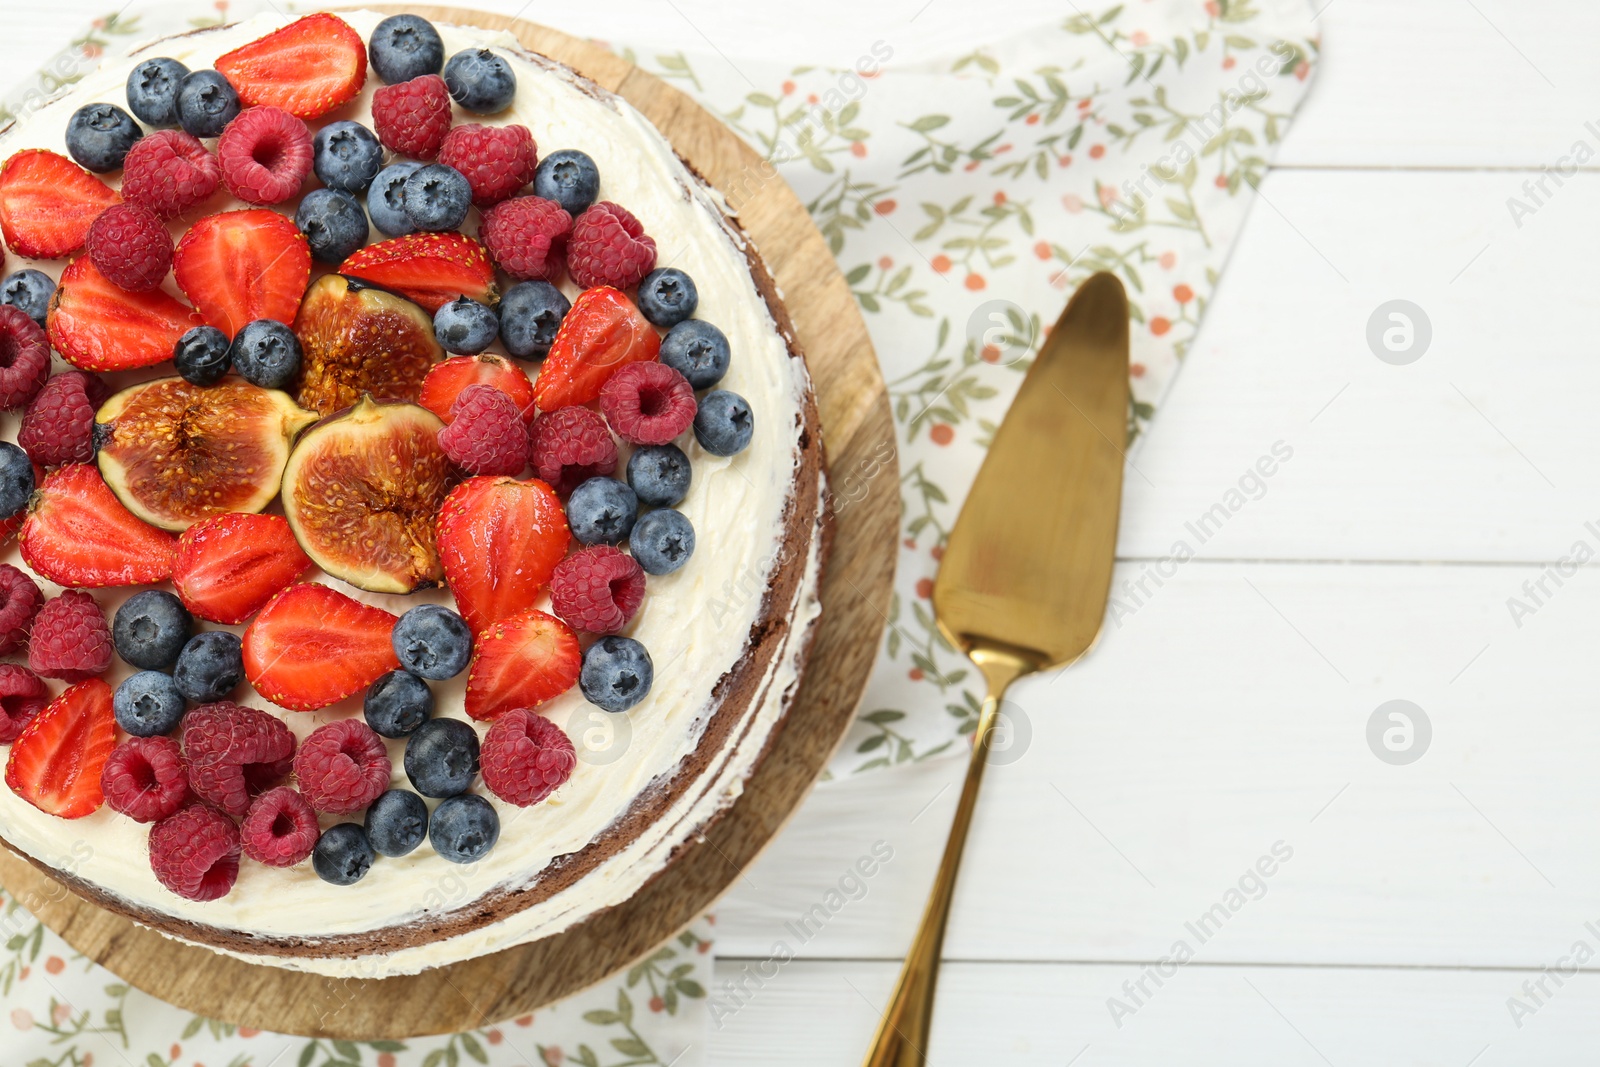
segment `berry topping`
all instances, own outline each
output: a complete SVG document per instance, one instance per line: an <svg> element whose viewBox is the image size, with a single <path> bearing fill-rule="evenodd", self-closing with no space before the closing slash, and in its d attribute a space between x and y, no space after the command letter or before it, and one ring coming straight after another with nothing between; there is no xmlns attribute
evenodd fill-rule
<svg viewBox="0 0 1600 1067"><path fill-rule="evenodd" d="M35 715L12 745L5 773L6 783L18 797L47 813L69 820L84 817L99 809L104 801L100 777L117 740L110 687L96 678L71 686Z"/></svg>
<svg viewBox="0 0 1600 1067"><path fill-rule="evenodd" d="M226 631L210 631L197 634L188 641L181 652L173 673L174 683L183 696L197 702L221 701L235 690L243 680L244 673L240 638Z"/></svg>
<svg viewBox="0 0 1600 1067"><path fill-rule="evenodd" d="M442 718L428 720L410 736L404 755L404 770L411 784L423 796L438 798L451 797L465 792L471 785L478 772L480 764L480 744L476 730L469 724L458 719Z"/></svg>
<svg viewBox="0 0 1600 1067"><path fill-rule="evenodd" d="M698 290L691 277L679 269L669 267L652 270L639 285L638 304L643 315L653 324L662 328L670 328L692 317L698 306Z"/></svg>
<svg viewBox="0 0 1600 1067"><path fill-rule="evenodd" d="M472 384L463 389L451 407L449 424L439 432L439 444L453 463L472 474L516 476L527 466L529 443L528 433L517 404L509 396L490 385Z"/></svg>
<svg viewBox="0 0 1600 1067"><path fill-rule="evenodd" d="M150 737L168 734L177 727L185 712L185 700L171 675L155 670L144 670L130 676L115 690L113 704L118 725L126 732L136 737Z"/></svg>
<svg viewBox="0 0 1600 1067"><path fill-rule="evenodd" d="M394 670L380 677L367 692L363 704L363 712L366 723L382 736L392 738L407 737L433 716L434 700L431 691L423 680L406 670Z"/></svg>
<svg viewBox="0 0 1600 1067"><path fill-rule="evenodd" d="M410 176L421 168L422 164L414 161L401 161L392 164L379 172L366 194L366 207L373 226L388 237L399 237L415 231L405 211L405 183Z"/></svg>
<svg viewBox="0 0 1600 1067"><path fill-rule="evenodd" d="M649 654L639 642L626 637L608 636L601 639L584 652L579 685L586 699L607 712L623 712L638 704L649 692L653 683L653 665Z"/></svg>
<svg viewBox="0 0 1600 1067"><path fill-rule="evenodd" d="M717 384L727 372L730 360L730 347L726 336L713 324L700 320L688 320L673 327L663 338L660 353L661 362L679 371L695 389L707 389Z"/></svg>
<svg viewBox="0 0 1600 1067"><path fill-rule="evenodd" d="M121 192L126 201L147 208L161 218L172 218L182 214L211 197L222 184L221 164L194 135L178 130L162 130L145 137L131 149L125 161Z"/></svg>
<svg viewBox="0 0 1600 1067"><path fill-rule="evenodd" d="M192 804L151 827L148 844L151 867L161 884L180 897L199 902L215 900L227 895L237 880L241 848L240 831L226 815L203 804Z"/></svg>
<svg viewBox="0 0 1600 1067"><path fill-rule="evenodd" d="M572 217L555 202L535 196L523 196L500 202L484 214L480 228L480 238L500 268L512 277L520 280L537 279L555 281L565 269L567 240L572 228Z"/></svg>
<svg viewBox="0 0 1600 1067"><path fill-rule="evenodd" d="M301 743L294 759L294 768L302 793L313 808L324 813L343 814L364 809L387 788L392 770L387 750L378 734L364 722L354 719L343 719L318 727Z"/></svg>
<svg viewBox="0 0 1600 1067"><path fill-rule="evenodd" d="M7 539L25 519L25 509L31 500L35 483L35 473L31 460L21 448L9 442L0 442L0 516L4 517L0 522L0 529Z"/></svg>
<svg viewBox="0 0 1600 1067"><path fill-rule="evenodd" d="M580 151L567 149L557 151L545 157L537 167L533 183L535 195L557 203L575 218L591 206L597 198L600 180L598 169L591 157Z"/></svg>
<svg viewBox="0 0 1600 1067"><path fill-rule="evenodd" d="M125 203L110 206L92 223L85 240L86 251L100 273L121 288L130 292L148 292L160 286L172 264L173 243L165 225L157 215L144 207Z"/></svg>
<svg viewBox="0 0 1600 1067"><path fill-rule="evenodd" d="M426 839L429 820L429 812L426 804L418 794L402 789L392 789L380 796L367 810L364 827L371 845L378 854L391 857L405 856L414 851Z"/></svg>
<svg viewBox="0 0 1600 1067"><path fill-rule="evenodd" d="M0 744L12 744L27 725L49 702L48 689L45 682L31 671L21 665L6 663L0 665Z"/></svg>
<svg viewBox="0 0 1600 1067"><path fill-rule="evenodd" d="M216 214L197 221L179 242L174 261L175 279L207 323L234 337L252 321L267 319L293 323L310 278L311 254L307 240L291 220L271 210L255 209Z"/></svg>
<svg viewBox="0 0 1600 1067"><path fill-rule="evenodd" d="M116 610L112 628L113 641L117 654L130 665L144 670L163 670L174 666L193 629L193 618L175 594L160 590L145 590L133 595Z"/></svg>
<svg viewBox="0 0 1600 1067"><path fill-rule="evenodd" d="M77 162L90 171L105 172L120 169L128 152L143 132L136 121L123 108L107 103L92 103L79 108L69 120L65 133L65 143L69 153Z"/></svg>
<svg viewBox="0 0 1600 1067"><path fill-rule="evenodd" d="M402 14L388 17L381 21L370 36L369 57L372 68L388 84L400 83L426 75L438 75L444 63L444 47L438 31L426 20L414 14Z"/></svg>
<svg viewBox="0 0 1600 1067"><path fill-rule="evenodd" d="M586 548L564 559L556 568L550 583L552 610L574 628L594 634L617 633L627 625L643 601L646 581L643 569L633 557L611 546L600 545Z"/></svg>
<svg viewBox="0 0 1600 1067"><path fill-rule="evenodd" d="M158 583L172 575L176 543L172 535L143 522L126 509L106 484L96 468L86 464L68 464L46 476L21 531L21 556L37 574L68 587L100 587Z"/></svg>
<svg viewBox="0 0 1600 1067"><path fill-rule="evenodd" d="M626 288L636 285L653 270L656 260L656 246L654 240L645 234L641 222L626 209L614 203L603 201L589 208L575 219L569 243L568 264L573 280L585 288L608 286Z"/></svg>
<svg viewBox="0 0 1600 1067"><path fill-rule="evenodd" d="M516 91L516 77L509 64L504 58L486 49L465 49L452 56L444 68L443 77L453 98L466 110L481 114L491 114L504 110L511 103Z"/></svg>
<svg viewBox="0 0 1600 1067"><path fill-rule="evenodd" d="M463 355L478 355L497 339L500 321L494 310L479 302L463 297L440 308L434 318L435 333L440 345L449 353ZM530 384L525 405L521 398L516 398L519 408L532 408Z"/></svg>
<svg viewBox="0 0 1600 1067"><path fill-rule="evenodd" d="M125 88L129 108L140 121L152 127L175 127L178 123L177 97L179 85L190 72L187 66L173 58L159 57L141 61L129 74Z"/></svg>
<svg viewBox="0 0 1600 1067"><path fill-rule="evenodd" d="M22 419L17 440L33 462L44 468L51 468L70 463L91 463L95 456L94 427L95 410L108 398L109 389L98 376L77 370L52 376L29 405Z"/></svg>
<svg viewBox="0 0 1600 1067"><path fill-rule="evenodd" d="M694 389L680 372L660 362L642 362L621 367L603 387L600 396L600 407L610 425L621 439L637 445L666 445L690 428L694 421L697 409Z"/></svg>
<svg viewBox="0 0 1600 1067"><path fill-rule="evenodd" d="M493 303L496 296L493 265L480 243L458 233L429 233L408 235L371 245L357 252L341 265L340 273L395 291L421 305L431 313L462 295L484 303Z"/></svg>
<svg viewBox="0 0 1600 1067"><path fill-rule="evenodd" d="M106 761L101 777L101 786L107 804L114 810L142 823L153 823L173 815L188 803L192 796L182 762L180 746L176 740L165 736L141 737L136 736L117 746Z"/></svg>
<svg viewBox="0 0 1600 1067"><path fill-rule="evenodd" d="M691 521L680 512L667 508L646 513L636 524L630 536L630 547L633 557L648 575L663 575L671 573L682 567L694 553L695 535Z"/></svg>
<svg viewBox="0 0 1600 1067"><path fill-rule="evenodd" d="M530 806L544 800L570 777L576 765L576 753L572 742L557 725L527 709L511 709L500 716L489 729L482 743L482 773L485 784L500 799L519 806Z"/></svg>
<svg viewBox="0 0 1600 1067"><path fill-rule="evenodd" d="M192 328L179 341L175 348L173 358L175 367L184 380L194 385L209 386L218 383L231 368L230 341L227 335L214 327L206 325Z"/></svg>
<svg viewBox="0 0 1600 1067"><path fill-rule="evenodd" d="M216 71L207 69L193 72L185 77L178 87L177 106L180 126L185 133L198 138L218 137L241 110L240 96L225 77Z"/></svg>
<svg viewBox="0 0 1600 1067"><path fill-rule="evenodd" d="M632 489L623 482L607 477L593 477L580 484L569 496L567 507L568 519L574 538L584 544L618 544L627 540L637 519L638 501Z"/></svg>
<svg viewBox="0 0 1600 1067"><path fill-rule="evenodd" d="M366 876L376 858L376 854L362 826L354 823L343 823L330 827L319 839L312 854L313 867L320 879L335 885L352 885Z"/></svg>
<svg viewBox="0 0 1600 1067"><path fill-rule="evenodd" d="M253 801L241 823L240 833L244 855L270 867L289 867L302 862L312 854L321 833L315 810L301 794L285 785L265 791Z"/></svg>
<svg viewBox="0 0 1600 1067"><path fill-rule="evenodd" d="M491 720L510 708L535 708L569 690L577 680L583 655L576 635L565 622L545 612L531 608L498 622L479 635L467 683L464 708L476 720Z"/></svg>
<svg viewBox="0 0 1600 1067"><path fill-rule="evenodd" d="M553 284L543 281L530 281L517 284L507 290L499 306L501 340L511 355L523 359L542 359L547 355L571 306L571 302Z"/></svg>
<svg viewBox="0 0 1600 1067"><path fill-rule="evenodd" d="M0 409L13 410L26 407L40 392L50 373L50 357L49 342L44 330L25 312L9 305L0 305Z"/></svg>
<svg viewBox="0 0 1600 1067"><path fill-rule="evenodd" d="M701 398L693 425L696 438L703 449L713 455L727 457L743 451L749 444L753 435L753 414L747 401L732 391L718 389Z"/></svg>
<svg viewBox="0 0 1600 1067"><path fill-rule="evenodd" d="M216 59L215 67L237 91L244 104L277 106L302 119L315 119L353 100L365 84L367 67L366 45L350 25L331 13L312 14Z"/></svg>
<svg viewBox="0 0 1600 1067"><path fill-rule="evenodd" d="M42 328L46 325L50 300L56 289L55 281L43 272L33 269L24 269L7 276L0 283L0 303L23 310Z"/></svg>
<svg viewBox="0 0 1600 1067"><path fill-rule="evenodd" d="M390 642L396 616L360 602L321 583L302 583L288 587L261 611L244 632L243 651L247 676L261 695L286 709L308 711L327 706L365 689L399 663Z"/></svg>
<svg viewBox="0 0 1600 1067"><path fill-rule="evenodd" d="M692 479L692 467L686 454L674 444L636 448L629 458L626 469L626 480L634 490L641 504L654 507L670 507L679 503L685 498Z"/></svg>
<svg viewBox="0 0 1600 1067"><path fill-rule="evenodd" d="M286 390L299 375L303 359L303 353L298 337L288 325L275 319L259 319L246 324L237 334L229 350L229 360L234 370L248 382L266 389Z"/></svg>
<svg viewBox="0 0 1600 1067"><path fill-rule="evenodd" d="M192 790L198 796L236 818L245 816L252 798L283 780L294 767L295 739L289 728L269 713L226 701L202 705L189 712L182 720L182 748Z"/></svg>
<svg viewBox="0 0 1600 1067"><path fill-rule="evenodd" d="M486 209L515 195L532 181L537 165L537 146L528 128L521 125L493 127L470 123L452 128L439 146L438 161L462 173L471 186L473 204L481 209Z"/></svg>
<svg viewBox="0 0 1600 1067"><path fill-rule="evenodd" d="M433 232L455 230L463 223L472 204L472 190L465 177L452 167L435 163L423 167L408 176L404 193L404 210L414 230Z"/></svg>
<svg viewBox="0 0 1600 1067"><path fill-rule="evenodd" d="M119 195L98 178L57 153L30 148L13 154L0 169L0 229L7 247L19 255L32 259L55 259L67 257L81 249L90 226L102 211L120 200Z"/></svg>
<svg viewBox="0 0 1600 1067"><path fill-rule="evenodd" d="M54 346L73 366L92 371L116 371L151 366L171 358L176 344L188 330L203 323L200 315L159 288L145 293L128 293L100 273L89 256L81 256L64 269L48 321L49 338ZM174 260L181 269L181 257Z"/></svg>
<svg viewBox="0 0 1600 1067"><path fill-rule="evenodd" d="M44 598L36 583L24 572L9 564L0 564L0 655L7 655L26 647L32 622L44 603Z"/></svg>
<svg viewBox="0 0 1600 1067"><path fill-rule="evenodd" d="M392 633L392 644L403 668L424 679L441 681L454 677L467 667L471 659L472 635L463 618L455 612L438 605L422 605L404 612Z"/></svg>
<svg viewBox="0 0 1600 1067"><path fill-rule="evenodd" d="M535 407L531 382L520 367L499 355L486 354L453 358L434 366L424 379L418 403L449 423L451 409L460 393L471 384L490 385L511 397L518 407L525 422L534 418ZM441 310L440 314L457 305L452 303Z"/></svg>
<svg viewBox="0 0 1600 1067"><path fill-rule="evenodd" d="M436 74L429 74L378 89L373 96L372 115L374 128L382 144L393 152L419 160L431 161L436 158L452 123L451 99L443 79Z"/></svg>
<svg viewBox="0 0 1600 1067"><path fill-rule="evenodd" d="M452 490L440 510L437 523L437 545L446 578L459 610L475 634L481 634L493 624L533 605L570 544L570 533L557 495L545 484L536 480L520 481L509 478L474 477Z"/></svg>
<svg viewBox="0 0 1600 1067"><path fill-rule="evenodd" d="M318 130L313 141L313 166L318 177L329 189L357 193L366 191L382 166L383 148L375 135L360 123L344 120L327 125Z"/></svg>
<svg viewBox="0 0 1600 1067"><path fill-rule="evenodd" d="M287 521L277 515L226 513L193 524L179 536L172 580L186 608L203 619L224 624L241 624L307 570L311 562L297 542Z"/></svg>
<svg viewBox="0 0 1600 1067"><path fill-rule="evenodd" d="M615 288L603 287L582 292L562 322L543 367L534 384L535 396L540 410L547 411L570 405L590 403L599 397L602 387L620 367L633 362L656 360L661 338L626 296Z"/></svg>
<svg viewBox="0 0 1600 1067"><path fill-rule="evenodd" d="M302 200L295 214L296 227L306 236L314 260L337 265L365 244L369 228L368 219L360 204L352 195L327 189L318 189L310 192Z"/></svg>
<svg viewBox="0 0 1600 1067"><path fill-rule="evenodd" d="M113 649L110 631L100 606L91 594L69 588L42 606L33 621L29 642L28 667L38 674L71 682L78 682L103 675L111 666Z"/></svg>
<svg viewBox="0 0 1600 1067"><path fill-rule="evenodd" d="M610 475L616 468L618 456L616 443L602 416L588 407L570 406L539 414L530 428L531 461L539 477L548 483L559 494L567 494L591 477Z"/></svg>
<svg viewBox="0 0 1600 1067"><path fill-rule="evenodd" d="M223 179L229 191L240 200L257 205L276 205L288 200L298 193L312 169L312 136L304 121L277 107L264 106L247 109L231 122L223 132L217 146L217 155Z"/></svg>
<svg viewBox="0 0 1600 1067"><path fill-rule="evenodd" d="M465 864L475 863L489 853L497 842L500 831L499 817L492 805L482 797L474 794L464 794L446 799L434 812L429 826L429 838L436 852L450 862Z"/></svg>

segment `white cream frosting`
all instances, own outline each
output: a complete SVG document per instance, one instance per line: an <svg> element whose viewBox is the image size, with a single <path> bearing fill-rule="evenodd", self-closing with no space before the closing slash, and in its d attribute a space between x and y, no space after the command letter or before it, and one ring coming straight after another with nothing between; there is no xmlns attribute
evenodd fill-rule
<svg viewBox="0 0 1600 1067"><path fill-rule="evenodd" d="M518 77L517 96L508 111L487 119L458 112L457 120L526 125L543 152L579 148L594 158L602 175L601 196L633 210L658 244L660 264L681 267L695 279L701 297L698 316L721 327L732 341L733 363L722 385L748 398L756 418L751 447L731 460L708 455L687 435L694 480L681 509L697 530L697 553L679 573L649 578L646 601L627 632L647 646L656 668L649 697L623 716L606 715L571 691L539 710L565 728L583 755L572 778L544 803L523 810L490 797L503 819L499 845L477 865L451 865L425 843L408 858L380 858L362 882L346 888L319 880L308 863L280 871L244 860L236 887L222 900L202 904L178 898L157 883L146 857L147 828L105 808L76 822L53 818L0 787L0 835L13 846L139 907L245 935L305 939L355 934L420 922L460 909L495 890L529 885L553 859L582 850L701 743L714 684L738 663L772 576L780 566L804 568L794 604L773 607L794 620L750 708L702 774L652 825L573 886L477 931L389 953L330 957L284 957L234 952L246 959L337 976L377 977L420 971L548 936L631 897L738 794L796 687L806 633L818 614L819 545L814 535L805 561L779 559L807 383L751 278L740 238L722 225L720 200L691 176L652 124L626 103L577 84L566 69L527 60L509 36L440 25L448 55L468 46L492 46L510 59ZM76 108L92 101L122 102L130 61L108 63L0 139L0 158L32 146L63 152L65 123ZM286 15L263 14L231 28L157 42L140 55L170 55L197 69L288 22ZM235 698L276 714L301 738L323 723L359 713L360 696L318 713L295 713L273 707L245 684ZM396 613L427 600L450 603L446 592L401 597L364 593L321 575L318 579ZM435 686L439 714L461 718L464 677ZM323 121L349 117L370 123L370 96L380 81L373 75L360 99ZM382 15L362 11L341 14L366 39ZM202 214L241 206L223 192L174 228ZM405 787L402 742L389 742L396 786ZM109 616L131 590L96 591ZM15 440L18 415L0 420L0 437ZM108 376L118 389L152 372ZM23 263L57 276L64 263ZM130 671L120 660L108 679L114 686ZM26 569L14 545L3 560ZM58 588L38 578L48 596Z"/></svg>

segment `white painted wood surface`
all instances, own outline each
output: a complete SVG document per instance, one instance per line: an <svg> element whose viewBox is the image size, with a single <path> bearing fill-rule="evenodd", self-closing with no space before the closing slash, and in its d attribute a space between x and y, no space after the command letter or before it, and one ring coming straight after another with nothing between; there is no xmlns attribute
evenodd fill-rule
<svg viewBox="0 0 1600 1067"><path fill-rule="evenodd" d="M1516 226L1505 201L1571 148L1600 114L1600 6L1580 0L1332 0L1321 17L1327 59L1236 252L1185 369L1137 456L1129 484L1119 577L1136 583L1260 455L1282 440L1295 456L1161 587L1138 599L1088 660L1060 678L1029 681L1015 695L1033 730L1026 753L991 773L951 926L933 1064L1560 1064L1590 1062L1600 1027L1597 965L1560 985L1543 975L1582 941L1599 952L1600 827L1600 710L1593 667L1600 580L1584 568L1517 627L1506 601L1581 540L1600 551L1600 468L1590 460L1600 437L1600 360L1591 310L1600 280L1591 241L1600 228L1600 175L1583 173ZM959 768L949 761L823 786L720 908L719 975L732 982L782 949L797 954L721 1022L711 1046L717 1064L857 1064L941 848ZM1042 0L1007 0L977 27L956 0L809 3L798 27L794 7L719 0L615 0L605 5L529 4L527 14L576 32L704 50L707 32L728 55L854 56L861 41L886 37L912 59L1061 9ZM1419 303L1434 325L1432 349L1410 367L1379 363L1363 339L1369 314L1394 297ZM19 70L105 8L104 0L52 0L48 17L9 15L0 61ZM1408 767L1380 763L1364 738L1374 708L1398 697L1425 708L1435 732L1427 756ZM879 840L895 855L807 941L790 928ZM1202 943L1187 929L1280 840L1294 853ZM1139 1005L1121 990L1183 938L1195 956ZM1138 1008L1116 1027L1108 997ZM1535 1012L1513 1019L1509 997ZM515 12L521 0L478 3Z"/></svg>

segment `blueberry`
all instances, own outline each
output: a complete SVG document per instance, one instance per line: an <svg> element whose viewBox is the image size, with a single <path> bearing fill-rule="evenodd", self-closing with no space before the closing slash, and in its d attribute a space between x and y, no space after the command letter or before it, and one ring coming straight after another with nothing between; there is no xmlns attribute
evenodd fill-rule
<svg viewBox="0 0 1600 1067"><path fill-rule="evenodd" d="M241 329L234 339L230 351L230 358L234 369L249 382L263 388L282 389L292 383L301 368L302 352L298 339L289 327L277 320L263 319L251 322Z"/></svg>
<svg viewBox="0 0 1600 1067"><path fill-rule="evenodd" d="M434 317L434 327L438 343L449 353L461 355L473 355L483 352L497 338L500 328L500 319L494 310L483 304L464 296L441 307Z"/></svg>
<svg viewBox="0 0 1600 1067"><path fill-rule="evenodd" d="M193 385L208 386L219 381L231 368L230 341L223 332L209 325L193 327L183 335L175 346L173 359L179 375Z"/></svg>
<svg viewBox="0 0 1600 1067"><path fill-rule="evenodd" d="M497 842L500 830L500 820L493 806L484 798L475 794L464 794L445 800L433 813L429 829L429 838L436 852L447 861L464 864L476 862L488 854Z"/></svg>
<svg viewBox="0 0 1600 1067"><path fill-rule="evenodd" d="M719 382L727 372L730 360L730 348L728 340L721 330L709 322L692 319L678 323L664 336L660 349L660 361L682 373L695 390L710 388Z"/></svg>
<svg viewBox="0 0 1600 1067"><path fill-rule="evenodd" d="M627 540L637 519L638 501L635 492L625 483L609 477L601 476L591 478L580 484L570 495L567 508L569 524L574 537L584 544L617 544Z"/></svg>
<svg viewBox="0 0 1600 1067"><path fill-rule="evenodd" d="M365 877L376 859L376 854L364 828L356 823L340 823L323 832L312 853L312 864L318 876L323 880L335 885L351 885Z"/></svg>
<svg viewBox="0 0 1600 1067"><path fill-rule="evenodd" d="M177 96L180 84L190 72L188 67L175 59L160 57L146 60L138 64L130 73L126 83L126 96L129 108L140 121L152 127L176 127L179 123Z"/></svg>
<svg viewBox="0 0 1600 1067"><path fill-rule="evenodd" d="M138 737L148 737L168 734L177 727L185 711L185 701L171 676L158 670L143 670L125 679L114 693L113 708L117 723L128 734Z"/></svg>
<svg viewBox="0 0 1600 1067"><path fill-rule="evenodd" d="M414 161L401 161L388 166L378 173L368 190L366 198L367 210L373 225L384 234L391 237L401 236L414 232L415 227L405 212L405 185L408 178L424 165Z"/></svg>
<svg viewBox="0 0 1600 1067"><path fill-rule="evenodd" d="M508 352L513 356L523 359L541 359L547 354L561 324L572 304L554 285L546 281L525 281L515 285L505 292L499 305L500 337Z"/></svg>
<svg viewBox="0 0 1600 1067"><path fill-rule="evenodd" d="M89 171L106 172L120 169L128 152L142 135L142 130L130 114L116 105L105 103L92 103L79 108L70 118L65 135L66 146L73 159Z"/></svg>
<svg viewBox="0 0 1600 1067"><path fill-rule="evenodd" d="M656 446L639 446L631 453L626 468L626 477L641 504L656 507L671 507L681 502L687 494L692 478L692 466L686 454L677 445L668 444Z"/></svg>
<svg viewBox="0 0 1600 1067"><path fill-rule="evenodd" d="M26 507L35 489L35 479L32 464L24 450L10 442L0 442L0 520L8 519L16 515Z"/></svg>
<svg viewBox="0 0 1600 1067"><path fill-rule="evenodd" d="M244 678L240 637L226 631L205 631L190 638L179 654L173 676L178 691L186 698L197 703L209 703L224 699L240 685Z"/></svg>
<svg viewBox="0 0 1600 1067"><path fill-rule="evenodd" d="M414 789L425 796L437 798L451 797L466 792L480 769L480 746L477 733L471 725L458 719L439 718L429 720L413 733L407 743L404 758L404 769Z"/></svg>
<svg viewBox="0 0 1600 1067"><path fill-rule="evenodd" d="M668 508L647 513L636 524L630 538L630 549L634 558L649 575L664 575L676 571L688 561L695 549L695 532L689 519L680 512Z"/></svg>
<svg viewBox="0 0 1600 1067"><path fill-rule="evenodd" d="M364 245L369 233L367 217L358 201L349 194L327 189L315 189L305 195L295 214L295 224L307 238L312 256L322 262L337 265Z"/></svg>
<svg viewBox="0 0 1600 1067"><path fill-rule="evenodd" d="M692 318L698 306L698 290L691 277L679 269L669 267L652 270L639 285L637 305L645 318L657 327L670 328Z"/></svg>
<svg viewBox="0 0 1600 1067"><path fill-rule="evenodd" d="M177 109L180 126L194 137L218 137L229 122L239 114L241 107L237 93L223 75L214 70L200 70L187 75L180 84L177 96Z"/></svg>
<svg viewBox="0 0 1600 1067"><path fill-rule="evenodd" d="M313 165L316 175L328 188L350 192L362 192L369 187L382 166L383 150L377 136L359 123L343 119L318 129L313 140Z"/></svg>
<svg viewBox="0 0 1600 1067"><path fill-rule="evenodd" d="M459 614L440 605L420 605L405 612L393 628L391 638L393 648L403 667L424 679L441 681L454 677L467 667L471 657L473 646L471 630Z"/></svg>
<svg viewBox="0 0 1600 1067"><path fill-rule="evenodd" d="M369 56L372 67L386 83L393 84L440 72L444 61L444 48L440 35L430 22L414 14L402 14L384 18L373 31L369 45Z"/></svg>
<svg viewBox="0 0 1600 1067"><path fill-rule="evenodd" d="M378 854L390 857L402 857L414 851L427 837L429 821L429 811L426 804L418 794L402 789L390 789L379 796L369 807L365 816L365 831L370 844Z"/></svg>
<svg viewBox="0 0 1600 1067"><path fill-rule="evenodd" d="M407 217L416 230L431 232L443 232L457 229L466 218L472 199L472 189L465 176L453 168L442 164L430 164L416 171L407 179L404 192L404 209Z"/></svg>
<svg viewBox="0 0 1600 1067"><path fill-rule="evenodd" d="M56 289L56 282L43 272L33 269L24 269L7 276L0 284L0 303L14 306L25 312L42 327L46 325L49 302Z"/></svg>
<svg viewBox="0 0 1600 1067"><path fill-rule="evenodd" d="M409 736L431 718L434 708L434 697L425 682L414 674L404 670L394 670L380 677L369 689L364 699L363 710L366 721L373 730L384 737L400 738Z"/></svg>
<svg viewBox="0 0 1600 1067"><path fill-rule="evenodd" d="M653 682L653 665L649 654L639 642L627 637L609 636L602 638L584 652L578 684L586 699L607 712L623 712L639 703L649 692Z"/></svg>
<svg viewBox="0 0 1600 1067"><path fill-rule="evenodd" d="M123 603L115 613L112 629L113 644L118 655L132 666L146 670L163 670L173 667L193 632L194 618L175 594L161 590L146 590L135 594Z"/></svg>
<svg viewBox="0 0 1600 1067"><path fill-rule="evenodd" d="M695 436L703 449L714 455L727 457L740 453L749 445L753 432L753 414L747 401L736 393L721 389L710 392L701 398L693 425Z"/></svg>
<svg viewBox="0 0 1600 1067"><path fill-rule="evenodd" d="M598 195L600 177L597 166L591 157L580 151L568 149L557 151L544 158L537 166L533 186L535 195L556 202L575 218L595 202Z"/></svg>
<svg viewBox="0 0 1600 1067"><path fill-rule="evenodd" d="M443 69L443 77L452 98L464 109L481 114L497 113L509 106L516 92L516 77L509 64L504 58L486 49L465 49L453 55Z"/></svg>

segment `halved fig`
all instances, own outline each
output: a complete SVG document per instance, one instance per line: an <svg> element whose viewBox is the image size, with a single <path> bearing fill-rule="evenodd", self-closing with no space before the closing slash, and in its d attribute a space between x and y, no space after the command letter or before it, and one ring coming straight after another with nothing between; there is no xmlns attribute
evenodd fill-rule
<svg viewBox="0 0 1600 1067"><path fill-rule="evenodd" d="M278 494L292 443L300 432L317 420L315 413L300 408L288 395L230 376L213 386L199 387L175 376L135 385L111 397L96 413L99 469L124 506L144 521L168 530L182 531L202 519L228 512L260 513Z"/></svg>
<svg viewBox="0 0 1600 1067"><path fill-rule="evenodd" d="M366 396L350 410L320 422L305 434L291 455L284 473L282 498L285 514L303 550L327 573L368 591L403 594L438 584L444 575L435 541L435 517L454 482L454 469L436 440L443 423L436 415L415 404L379 403Z"/></svg>
<svg viewBox="0 0 1600 1067"><path fill-rule="evenodd" d="M325 415L350 407L366 394L380 402L417 402L426 373L445 356L435 337L431 316L414 302L361 281L330 273L310 286L293 327L303 347L302 377L298 395L300 404Z"/></svg>

